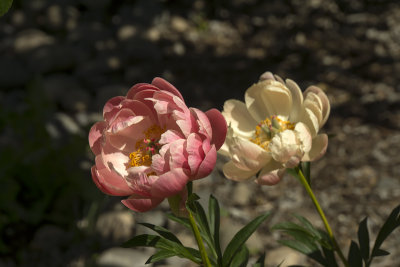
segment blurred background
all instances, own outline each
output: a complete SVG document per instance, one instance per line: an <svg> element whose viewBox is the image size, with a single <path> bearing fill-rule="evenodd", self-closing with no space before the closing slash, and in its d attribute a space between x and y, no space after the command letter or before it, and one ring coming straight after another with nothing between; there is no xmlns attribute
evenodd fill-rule
<svg viewBox="0 0 400 267"><path fill-rule="evenodd" d="M102 108L107 99L117 95L124 95L137 82L151 82L153 77L160 76L174 84L182 92L187 104L205 110L214 107L222 109L224 101L230 98L243 99L245 90L258 79L259 75L268 70L281 76L295 80L303 90L312 83L320 86L331 100L332 113L324 130L333 135L326 156L312 165L312 185L340 242L347 250L351 239L356 239L357 224L368 215L372 239L393 208L400 202L400 2L391 0L111 0L15 0L12 7L0 22L0 266L142 266L153 251L149 249L124 249L119 246L134 235L145 232L136 222L147 222L164 226L176 231L185 244L196 246L189 234L165 218L166 202L152 212L137 215L124 207L117 197L105 197L91 181L90 168L94 159L86 141L91 124L101 119ZM224 212L222 232L223 244L241 227L261 212L271 210L273 215L248 242L253 262L265 250L267 266L298 264L316 265L299 254L280 246L276 241L281 235L277 232L270 233L268 226L281 221L293 219L292 211L305 216L318 226L323 227L302 187L294 178L286 177L278 186L261 188L252 184L233 183L222 177L220 168L223 163L221 159L216 170L207 178L195 183L195 190L206 201L210 192L218 198ZM397 266L400 249L400 234L398 229L383 246L393 254L381 260L377 266ZM172 258L153 266L194 266L181 259Z"/></svg>

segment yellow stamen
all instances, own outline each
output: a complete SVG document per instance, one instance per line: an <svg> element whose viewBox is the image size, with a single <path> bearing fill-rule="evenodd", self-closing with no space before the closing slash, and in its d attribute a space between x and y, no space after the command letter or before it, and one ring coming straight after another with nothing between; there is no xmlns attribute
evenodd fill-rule
<svg viewBox="0 0 400 267"><path fill-rule="evenodd" d="M289 121L285 121L276 116L272 116L269 118L267 118L259 123L256 127L254 134L252 138L250 138L250 141L256 144L262 148L268 151L268 146L271 140L276 133L281 132L287 130L293 130L295 126L294 124Z"/></svg>
<svg viewBox="0 0 400 267"><path fill-rule="evenodd" d="M162 135L165 131L165 127L164 129L157 125L153 125L143 132L145 138L137 141L135 145L135 151L129 154L129 161L126 165L126 169L127 168L142 166L151 166L152 162L152 156L158 152L161 147L162 146L158 143Z"/></svg>

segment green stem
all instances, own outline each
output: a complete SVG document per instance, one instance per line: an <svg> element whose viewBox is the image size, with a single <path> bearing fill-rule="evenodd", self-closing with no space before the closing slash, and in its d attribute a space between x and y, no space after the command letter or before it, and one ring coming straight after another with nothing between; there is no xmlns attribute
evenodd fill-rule
<svg viewBox="0 0 400 267"><path fill-rule="evenodd" d="M322 209L313 192L311 188L299 167L295 168L296 173L300 179L301 184L302 184L311 198L315 207L317 210L324 224L326 231L327 231L333 245L341 260L346 267L350 267L342 252L334 236L331 228Z"/></svg>
<svg viewBox="0 0 400 267"><path fill-rule="evenodd" d="M198 228L194 218L190 210L188 209L189 216L189 220L195 237L202 259L203 263L205 267L211 267L211 265L202 239Z"/></svg>

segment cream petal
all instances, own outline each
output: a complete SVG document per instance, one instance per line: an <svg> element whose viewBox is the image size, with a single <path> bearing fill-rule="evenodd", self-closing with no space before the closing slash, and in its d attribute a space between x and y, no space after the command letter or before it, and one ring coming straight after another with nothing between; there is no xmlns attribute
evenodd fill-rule
<svg viewBox="0 0 400 267"><path fill-rule="evenodd" d="M269 149L271 153L274 160L283 164L287 162L291 157L296 156L300 158L303 156L300 146L299 141L296 135L295 131L290 130L286 130L279 133L274 136L269 144Z"/></svg>
<svg viewBox="0 0 400 267"><path fill-rule="evenodd" d="M329 116L330 112L330 105L329 100L327 96L319 87L315 86L309 86L304 93L304 94L306 97L308 93L311 92L315 93L319 98L322 104L322 121L320 125L321 128L326 122Z"/></svg>
<svg viewBox="0 0 400 267"><path fill-rule="evenodd" d="M241 182L239 181L244 181L248 180L254 176L258 171L258 169L254 170L244 170L238 167L231 161L227 162L229 163L224 164L223 168L223 172L226 178L236 181Z"/></svg>
<svg viewBox="0 0 400 267"><path fill-rule="evenodd" d="M312 146L312 137L310 132L307 126L303 123L299 122L300 123L297 123L294 130L295 130L297 136L300 140L302 144L302 149L305 153L309 152Z"/></svg>
<svg viewBox="0 0 400 267"><path fill-rule="evenodd" d="M232 137L228 144L230 154L233 160L237 166L245 170L260 169L264 165L271 159L271 155L267 151L263 149L259 146L246 139L239 137Z"/></svg>
<svg viewBox="0 0 400 267"><path fill-rule="evenodd" d="M228 125L233 129L236 134L245 138L250 138L253 134L256 126L258 122L254 120L248 111L246 105L242 102L234 99L230 99L224 103L224 107L222 113L226 120Z"/></svg>
<svg viewBox="0 0 400 267"><path fill-rule="evenodd" d="M325 134L321 134L313 138L312 143L312 147L310 151L303 156L302 161L314 161L322 157L325 153L327 149L328 143L328 136Z"/></svg>
<svg viewBox="0 0 400 267"><path fill-rule="evenodd" d="M268 80L275 80L275 78L273 74L274 73L272 73L268 71L266 72L265 72L260 76L259 81Z"/></svg>
<svg viewBox="0 0 400 267"><path fill-rule="evenodd" d="M303 95L301 90L297 84L293 81L289 79L286 80L286 85L289 89L291 93L292 97L292 110L291 110L289 118L291 122L295 122L299 121L301 114L302 107L303 103Z"/></svg>
<svg viewBox="0 0 400 267"><path fill-rule="evenodd" d="M256 121L261 121L268 117L274 115L278 115L286 120L289 116L292 105L292 101L290 92L288 88L281 83L276 81L270 80L266 80L255 84L248 89L245 94L245 101L247 108L249 112Z"/></svg>
<svg viewBox="0 0 400 267"><path fill-rule="evenodd" d="M319 127L320 127L321 124L323 119L321 103L320 104L319 99L318 97L314 95L313 97L309 97L304 101L304 107L312 111L317 119ZM314 101L312 98L314 98L315 97ZM308 95L310 96L310 94Z"/></svg>
<svg viewBox="0 0 400 267"><path fill-rule="evenodd" d="M309 129L312 136L313 137L315 137L317 134L320 128L320 126L318 122L318 118L316 116L310 109L306 108L304 108L300 120L302 122L306 125L307 125L308 129Z"/></svg>

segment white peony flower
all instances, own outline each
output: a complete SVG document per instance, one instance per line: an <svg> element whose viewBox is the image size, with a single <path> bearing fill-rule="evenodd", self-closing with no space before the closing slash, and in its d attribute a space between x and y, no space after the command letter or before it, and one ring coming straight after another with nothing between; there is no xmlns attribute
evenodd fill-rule
<svg viewBox="0 0 400 267"><path fill-rule="evenodd" d="M245 94L245 102L232 99L225 102L224 109L222 113L228 124L228 133L224 145L219 151L232 159L224 165L223 170L226 177L233 180L240 181L247 180L259 172L256 182L262 185L273 185L279 182L283 175L286 168L292 168L298 165L300 161L313 161L321 157L326 151L328 143L327 134L317 134L327 120L330 112L330 105L326 94L319 88L315 86L309 86L303 94L295 82L289 79L285 81L269 72L267 72L260 76L260 81L249 88Z"/></svg>

